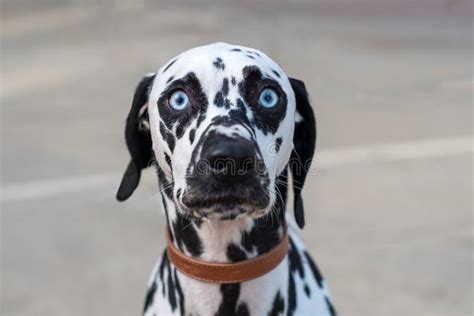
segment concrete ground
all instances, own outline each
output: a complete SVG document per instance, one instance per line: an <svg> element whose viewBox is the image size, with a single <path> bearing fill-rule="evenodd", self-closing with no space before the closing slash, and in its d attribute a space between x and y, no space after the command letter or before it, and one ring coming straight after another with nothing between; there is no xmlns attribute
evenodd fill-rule
<svg viewBox="0 0 474 316"><path fill-rule="evenodd" d="M154 175L149 172L134 197L122 205L113 198L128 157L123 138L124 123L134 88L143 74L153 71L182 50L204 43L223 41L260 48L274 58L288 74L304 80L312 96L318 119L317 171L310 177L304 191L307 225L301 234L328 282L337 308L341 315L472 315L473 279L472 180L472 34L469 1L397 1L311 2L298 0L287 4L274 1L247 1L240 4L153 3L121 2L57 5L50 1L3 1L1 21L1 108L2 144L1 306L2 315L137 315L141 311L147 278L163 245L163 222Z"/></svg>

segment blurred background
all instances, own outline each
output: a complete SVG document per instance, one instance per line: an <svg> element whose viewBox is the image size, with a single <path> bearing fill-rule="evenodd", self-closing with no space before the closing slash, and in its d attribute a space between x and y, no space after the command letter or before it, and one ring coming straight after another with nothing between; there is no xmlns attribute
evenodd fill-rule
<svg viewBox="0 0 474 316"><path fill-rule="evenodd" d="M3 315L137 315L141 312L147 280L163 245L164 218L153 173L149 170L135 195L125 203L115 202L114 194L129 157L123 138L124 124L135 86L145 73L154 71L178 53L201 44L222 41L259 48L271 56L291 76L304 80L312 97L318 120L317 172L310 177L304 190L307 224L301 234L329 284L335 304L341 315L472 315L473 280L472 171L473 119L472 2L468 0L447 0L267 1L11 1L1 1L1 311Z"/></svg>

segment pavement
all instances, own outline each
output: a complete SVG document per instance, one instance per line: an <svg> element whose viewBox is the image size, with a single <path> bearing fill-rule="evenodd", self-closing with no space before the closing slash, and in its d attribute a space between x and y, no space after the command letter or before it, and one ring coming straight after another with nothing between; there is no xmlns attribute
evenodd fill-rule
<svg viewBox="0 0 474 316"><path fill-rule="evenodd" d="M114 194L128 159L123 137L124 122L135 86L144 73L156 70L179 52L194 46L220 40L259 48L276 60L289 75L304 80L311 95L318 121L317 167L304 188L307 224L301 234L328 282L336 307L341 315L451 315L456 316L473 315L473 213L472 162L473 140L472 13L469 1L384 1L286 2L258 0L235 3L112 1L108 2L8 1L1 2L1 267L1 315L138 315L141 310L148 276L163 246L164 219L153 172L146 173L137 193L126 203L115 202Z"/></svg>

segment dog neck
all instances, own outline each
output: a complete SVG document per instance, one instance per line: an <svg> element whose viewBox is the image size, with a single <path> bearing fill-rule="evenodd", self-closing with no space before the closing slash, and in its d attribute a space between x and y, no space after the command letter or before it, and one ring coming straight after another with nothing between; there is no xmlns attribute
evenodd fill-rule
<svg viewBox="0 0 474 316"><path fill-rule="evenodd" d="M229 263L254 258L269 251L279 243L283 236L284 216L286 204L287 186L286 187L287 173L285 169L278 178L276 188L279 195L271 213L257 219L246 217L228 220L194 219L185 216L179 212L172 198L172 184L163 173L159 171L160 189L170 237L174 245L185 254L191 257L205 261Z"/></svg>

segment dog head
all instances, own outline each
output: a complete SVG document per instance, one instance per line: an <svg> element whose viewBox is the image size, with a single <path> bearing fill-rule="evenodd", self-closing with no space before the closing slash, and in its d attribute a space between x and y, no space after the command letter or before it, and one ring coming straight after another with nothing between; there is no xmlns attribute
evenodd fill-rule
<svg viewBox="0 0 474 316"><path fill-rule="evenodd" d="M131 195L139 183L141 170L156 161L159 170L170 182L168 193L180 212L187 216L196 218L227 219L242 216L260 217L270 212L278 198L277 182L279 177L289 165L293 179L295 218L301 228L304 224L303 207L301 197L301 191L314 153L316 134L315 121L304 84L299 80L288 78L278 65L262 52L254 49L221 43L194 48L185 52L170 61L157 72L147 76L138 84L127 120L125 135L131 159L118 190L117 199L123 201Z"/></svg>

